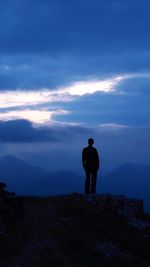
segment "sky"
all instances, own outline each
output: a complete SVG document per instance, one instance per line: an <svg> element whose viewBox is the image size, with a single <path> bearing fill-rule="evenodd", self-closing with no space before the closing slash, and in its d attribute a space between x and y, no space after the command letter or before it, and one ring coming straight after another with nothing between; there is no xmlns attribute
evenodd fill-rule
<svg viewBox="0 0 150 267"><path fill-rule="evenodd" d="M82 148L87 145L87 138L93 137L101 159L101 172L105 173L121 164L128 162L136 162L149 165L150 151L150 87L150 20L149 16L150 2L146 0L136 0L132 1L126 0L51 0L6 0L0 2L0 132L1 156L8 154L16 155L33 164L41 166L48 170L68 169L78 172L82 172L81 159Z"/></svg>

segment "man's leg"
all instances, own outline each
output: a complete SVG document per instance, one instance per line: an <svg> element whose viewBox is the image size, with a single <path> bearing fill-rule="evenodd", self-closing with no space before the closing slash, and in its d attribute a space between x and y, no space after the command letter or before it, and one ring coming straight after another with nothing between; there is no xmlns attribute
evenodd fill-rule
<svg viewBox="0 0 150 267"><path fill-rule="evenodd" d="M85 172L86 172L85 187L85 194L88 195L89 195L90 191L90 171L86 170Z"/></svg>
<svg viewBox="0 0 150 267"><path fill-rule="evenodd" d="M96 194L96 189L97 175L97 170L93 170L92 172L92 176L91 189L91 194Z"/></svg>

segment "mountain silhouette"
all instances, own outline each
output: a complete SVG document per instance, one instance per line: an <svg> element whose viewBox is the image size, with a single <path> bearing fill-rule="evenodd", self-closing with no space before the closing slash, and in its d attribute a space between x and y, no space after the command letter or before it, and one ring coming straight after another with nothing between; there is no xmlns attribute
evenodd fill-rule
<svg viewBox="0 0 150 267"><path fill-rule="evenodd" d="M7 185L10 191L14 191L18 194L29 195L37 195L41 196L53 194L64 194L72 192L81 192L83 187L82 183L83 179L78 175L72 172L63 170L57 172L49 173L39 167L33 166L27 163L23 160L17 157L10 155L6 155L0 159L0 181L5 182Z"/></svg>
<svg viewBox="0 0 150 267"><path fill-rule="evenodd" d="M49 174L49 176L45 179L44 183L52 187L51 190L51 194L66 194L70 192L82 192L83 190L83 186L84 178L79 175L73 172L64 170L60 170L60 171L53 172Z"/></svg>
<svg viewBox="0 0 150 267"><path fill-rule="evenodd" d="M62 170L50 173L37 166L33 166L27 163L23 160L17 157L11 155L7 155L0 159L0 181L7 183L8 189L22 195L32 195L43 196L61 194L66 194L74 192L83 192L84 188L84 178L79 175L75 173L70 171ZM126 195L130 197L134 197L139 198L144 200L146 210L150 210L150 199L149 195L150 189L150 166L132 163L127 163L120 166L112 171L106 175L98 179L97 192L101 193L120 194Z"/></svg>
<svg viewBox="0 0 150 267"><path fill-rule="evenodd" d="M142 198L144 200L146 209L148 208L150 211L150 199L149 195L150 189L150 166L140 164L132 163L127 163L120 166L101 178L100 177L100 182L98 188L99 192L105 192L113 194L121 194L126 195L132 197Z"/></svg>
<svg viewBox="0 0 150 267"><path fill-rule="evenodd" d="M27 193L25 194L30 194L34 193L34 189L43 178L48 176L47 172L37 167L35 167L27 163L23 160L14 156L10 155L5 155L7 156L2 157L0 161L0 180L6 182L10 190L20 194Z"/></svg>

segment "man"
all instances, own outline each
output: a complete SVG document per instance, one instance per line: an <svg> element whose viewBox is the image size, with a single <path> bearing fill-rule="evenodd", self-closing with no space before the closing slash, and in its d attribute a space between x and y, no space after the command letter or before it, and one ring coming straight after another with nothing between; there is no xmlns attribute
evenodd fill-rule
<svg viewBox="0 0 150 267"><path fill-rule="evenodd" d="M85 194L87 195L92 194L90 195L96 194L96 188L97 172L99 168L99 156L97 151L96 148L93 147L94 141L92 138L89 138L88 141L88 146L83 149L82 154L82 161L83 167L85 171L86 175L85 186Z"/></svg>

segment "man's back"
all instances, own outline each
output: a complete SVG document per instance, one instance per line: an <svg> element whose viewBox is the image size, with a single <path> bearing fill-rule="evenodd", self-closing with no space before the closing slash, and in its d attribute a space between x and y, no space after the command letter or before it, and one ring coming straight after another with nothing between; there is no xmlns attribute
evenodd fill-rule
<svg viewBox="0 0 150 267"><path fill-rule="evenodd" d="M99 168L99 158L98 153L96 149L97 148L95 148L91 146L87 146L89 147L85 147L83 150L82 155L82 159L83 165L85 169L98 170Z"/></svg>

